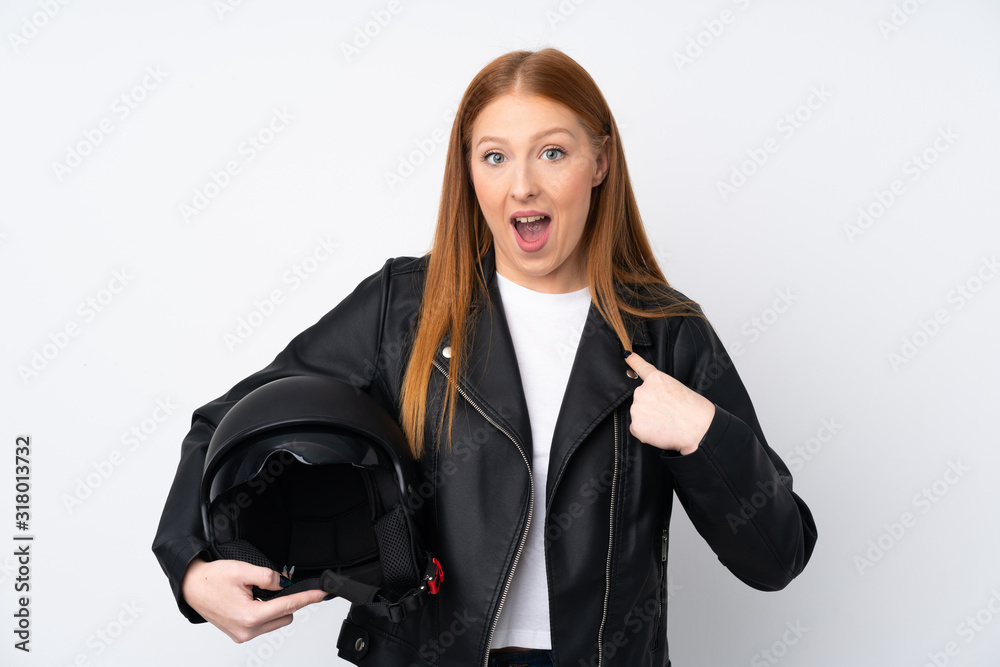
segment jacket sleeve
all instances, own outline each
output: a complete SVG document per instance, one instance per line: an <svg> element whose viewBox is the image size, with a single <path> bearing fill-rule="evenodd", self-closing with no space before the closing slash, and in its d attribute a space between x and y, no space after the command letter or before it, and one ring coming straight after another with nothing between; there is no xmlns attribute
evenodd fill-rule
<svg viewBox="0 0 1000 667"><path fill-rule="evenodd" d="M727 568L748 585L761 590L780 590L800 573L810 558L817 536L816 528L808 506L792 491L792 478L786 466L765 440L750 399L731 359L708 320L697 317L683 317L674 341L671 364L674 377L713 402L716 407L715 415L698 448L687 456L665 451L661 457L673 476L678 498L698 531Z"/></svg>
<svg viewBox="0 0 1000 667"><path fill-rule="evenodd" d="M382 381L378 376L381 326L388 289L390 260L383 269L363 282L337 306L315 324L294 338L270 365L240 382L226 394L196 410L193 415L191 429L183 441L179 464L163 510L152 548L169 581L181 612L192 622L205 622L184 600L181 591L181 582L190 562L197 556L212 560L201 519L200 488L207 447L217 424L236 402L255 388L282 377L298 375L325 375L351 383L360 391L371 392L372 383Z"/></svg>

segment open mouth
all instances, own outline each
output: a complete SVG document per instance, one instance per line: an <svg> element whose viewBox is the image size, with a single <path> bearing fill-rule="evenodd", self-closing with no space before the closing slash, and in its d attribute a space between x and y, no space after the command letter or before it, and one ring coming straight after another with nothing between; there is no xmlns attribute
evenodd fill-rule
<svg viewBox="0 0 1000 667"><path fill-rule="evenodd" d="M532 244L538 241L544 237L551 220L547 215L531 215L522 217L513 217L513 223L516 231L519 237L528 244Z"/></svg>

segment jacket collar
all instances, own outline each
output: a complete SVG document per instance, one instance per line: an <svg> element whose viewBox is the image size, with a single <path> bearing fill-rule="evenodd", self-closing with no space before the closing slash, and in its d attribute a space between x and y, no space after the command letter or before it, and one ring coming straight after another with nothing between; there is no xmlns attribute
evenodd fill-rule
<svg viewBox="0 0 1000 667"><path fill-rule="evenodd" d="M555 427L548 471L548 485L550 493L573 452L583 439L621 403L629 397L640 382L629 377L618 337L600 315L595 305L591 304ZM480 262L482 274L488 289L489 302L481 301L473 309L472 339L465 374L461 380L463 388L522 444L529 459L532 455L531 430L519 370L496 279L494 250L491 246ZM635 350L640 351L648 347L650 337L647 326L642 321L630 321Z"/></svg>

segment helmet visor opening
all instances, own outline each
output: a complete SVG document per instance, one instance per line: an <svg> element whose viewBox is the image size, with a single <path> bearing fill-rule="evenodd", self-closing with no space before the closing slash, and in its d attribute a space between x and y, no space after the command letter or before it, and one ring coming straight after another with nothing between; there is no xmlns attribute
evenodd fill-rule
<svg viewBox="0 0 1000 667"><path fill-rule="evenodd" d="M221 494L212 504L213 520L226 512L221 508L236 508L239 512L224 530L215 530L217 543L245 540L262 552L278 571L287 566L295 566L294 581L316 576L329 569L374 584L380 578L379 553L372 522L373 512L365 482L359 469L351 464L307 465L289 456L276 475L261 474Z"/></svg>

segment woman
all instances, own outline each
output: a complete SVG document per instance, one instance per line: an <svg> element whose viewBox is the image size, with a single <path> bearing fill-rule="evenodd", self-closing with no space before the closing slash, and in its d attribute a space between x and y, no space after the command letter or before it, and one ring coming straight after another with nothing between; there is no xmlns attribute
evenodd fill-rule
<svg viewBox="0 0 1000 667"><path fill-rule="evenodd" d="M288 624L294 611L323 597L317 590L264 602L251 599L251 585L278 590L278 573L233 561L209 561L196 498L205 449L215 424L239 398L266 382L288 375L320 374L352 382L398 415L426 478L437 480L423 513L429 549L446 568L446 582L431 602L396 625L352 608L338 642L341 658L364 665L669 665L665 625L665 570L673 493L721 561L739 578L759 590L780 590L806 566L817 535L809 510L794 493L787 468L767 445L748 396L724 348L697 305L669 287L653 257L637 210L615 121L594 81L574 60L553 49L505 54L482 69L465 92L452 130L433 250L425 257L391 260L316 324L295 338L271 365L196 412L154 546L184 614L193 621L209 620L239 642Z"/></svg>

